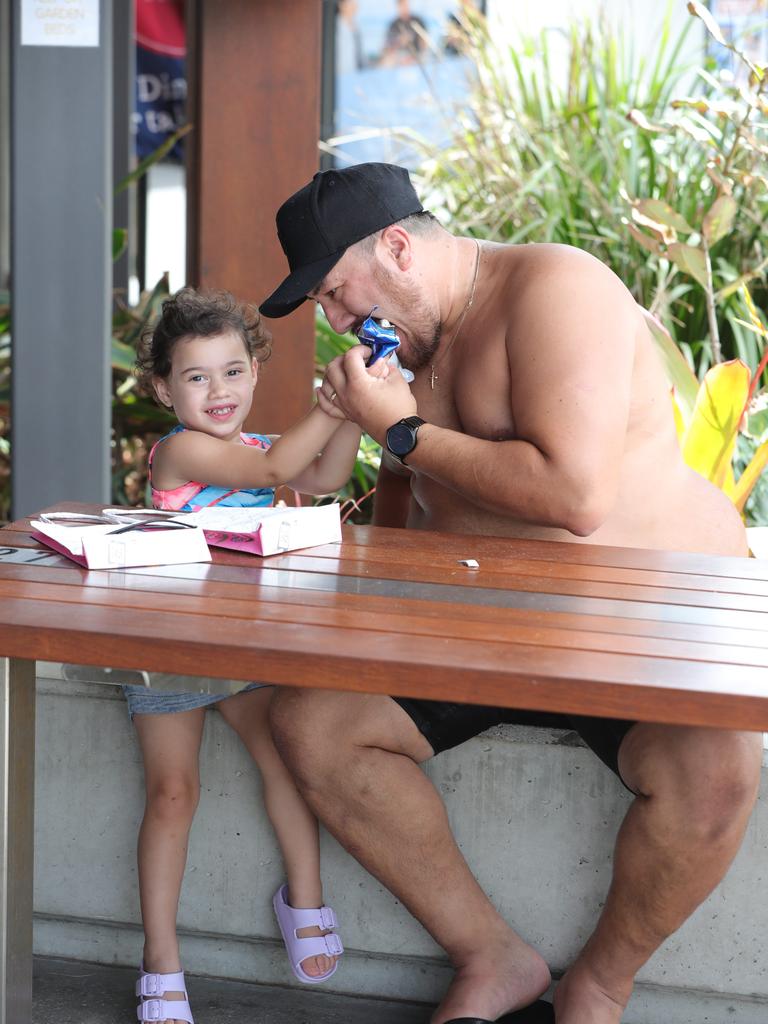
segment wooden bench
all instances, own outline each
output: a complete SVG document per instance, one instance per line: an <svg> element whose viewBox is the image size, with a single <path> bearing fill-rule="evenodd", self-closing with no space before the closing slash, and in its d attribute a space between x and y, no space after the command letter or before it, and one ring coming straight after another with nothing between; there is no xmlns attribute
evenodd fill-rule
<svg viewBox="0 0 768 1024"><path fill-rule="evenodd" d="M0 654L7 659L1 679L4 748L0 767L6 786L0 828L10 839L0 881L7 898L0 915L1 1024L29 1019L31 998L32 812L35 660L60 661L224 679L257 679L276 683L445 699L532 709L768 731L768 563L755 560L572 544L346 526L343 542L265 559L214 550L214 563L88 572L34 544L24 519L0 531ZM95 510L66 503L56 509ZM459 563L475 558L477 570Z"/></svg>

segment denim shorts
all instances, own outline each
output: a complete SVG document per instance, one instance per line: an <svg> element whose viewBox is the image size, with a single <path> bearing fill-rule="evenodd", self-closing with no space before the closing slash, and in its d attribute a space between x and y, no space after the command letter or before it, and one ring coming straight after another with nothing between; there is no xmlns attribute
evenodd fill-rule
<svg viewBox="0 0 768 1024"><path fill-rule="evenodd" d="M168 692L135 685L124 685L123 689L128 705L128 712L131 718L136 714L168 714L209 707L234 694L214 694L207 692ZM252 683L240 689L240 693L265 687L272 684Z"/></svg>

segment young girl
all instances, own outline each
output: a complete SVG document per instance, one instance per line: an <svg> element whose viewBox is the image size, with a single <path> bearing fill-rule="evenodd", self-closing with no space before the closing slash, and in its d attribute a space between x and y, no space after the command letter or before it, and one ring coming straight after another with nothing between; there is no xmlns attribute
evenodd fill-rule
<svg viewBox="0 0 768 1024"><path fill-rule="evenodd" d="M232 696L152 691L134 685L124 688L142 751L146 786L146 808L138 839L139 887L145 940L141 973L137 986L139 1021L193 1022L179 957L176 919L189 833L199 796L199 752L206 708L214 706L239 736L261 771L266 809L282 852L287 878L273 902L293 973L304 983L320 983L334 974L342 948L333 911L322 905L317 822L298 793L273 744L267 719L271 688L256 683ZM336 491L350 476L361 435L357 425L328 416L317 406L279 438L240 433L251 406L259 366L270 354L270 338L254 308L238 304L228 293L200 293L186 288L164 303L158 324L142 338L137 364L140 384L175 412L180 424L152 447L149 470L154 508L192 511L210 505L271 506L275 487L286 483L298 491L315 494ZM386 373L377 363L371 372Z"/></svg>

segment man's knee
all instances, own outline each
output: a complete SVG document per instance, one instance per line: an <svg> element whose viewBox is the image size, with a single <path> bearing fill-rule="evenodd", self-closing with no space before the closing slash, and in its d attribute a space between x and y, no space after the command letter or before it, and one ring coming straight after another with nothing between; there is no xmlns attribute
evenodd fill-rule
<svg viewBox="0 0 768 1024"><path fill-rule="evenodd" d="M430 748L410 719L395 702L385 696L280 687L271 705L271 718L275 744L297 780L308 786L315 779L330 778L340 771L347 775L357 763L367 761L367 752L374 751L403 755L415 761L426 760L431 754Z"/></svg>
<svg viewBox="0 0 768 1024"><path fill-rule="evenodd" d="M637 726L628 736L621 753L622 775L641 796L659 797L676 803L686 811L686 827L701 834L702 840L712 841L741 824L752 810L759 787L763 745L762 734L698 728L652 726Z"/></svg>

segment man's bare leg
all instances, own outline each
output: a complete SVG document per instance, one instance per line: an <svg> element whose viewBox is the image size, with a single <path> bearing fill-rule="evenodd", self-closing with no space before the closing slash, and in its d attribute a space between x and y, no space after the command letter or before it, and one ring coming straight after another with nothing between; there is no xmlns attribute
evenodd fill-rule
<svg viewBox="0 0 768 1024"><path fill-rule="evenodd" d="M556 1024L617 1024L630 997L635 974L668 936L678 929L721 880L739 848L758 791L762 753L762 734L723 732L718 730L639 724L628 733L620 750L619 766L623 779L638 795L626 817L617 838L613 879L602 915L590 940L555 991Z"/></svg>
<svg viewBox="0 0 768 1024"><path fill-rule="evenodd" d="M272 704L274 739L309 805L342 845L397 897L447 952L457 973L432 1021L437 1024L459 1017L479 1017L493 1020L507 1011L532 1003L549 985L549 971L543 959L509 928L488 900L466 864L454 840L441 799L418 765L434 753L405 712L388 697L278 688Z"/></svg>

